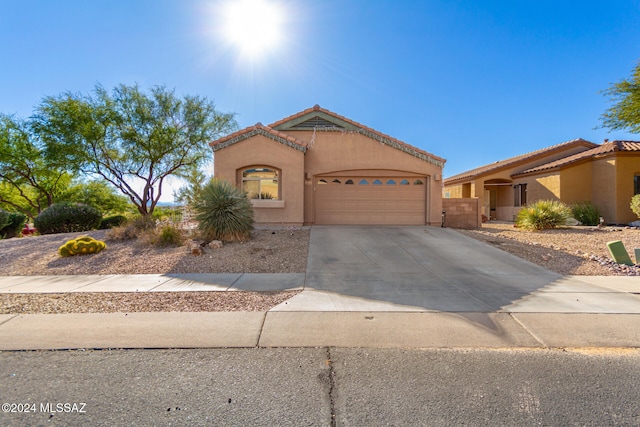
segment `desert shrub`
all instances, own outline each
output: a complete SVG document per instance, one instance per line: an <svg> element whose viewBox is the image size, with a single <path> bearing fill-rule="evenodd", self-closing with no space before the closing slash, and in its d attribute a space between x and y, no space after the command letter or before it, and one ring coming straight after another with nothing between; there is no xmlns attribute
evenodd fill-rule
<svg viewBox="0 0 640 427"><path fill-rule="evenodd" d="M174 226L170 224L166 224L158 230L155 237L152 242L157 246L165 247L168 246L181 246L183 239L181 232Z"/></svg>
<svg viewBox="0 0 640 427"><path fill-rule="evenodd" d="M630 207L633 213L637 215L639 219L640 217L640 194L636 195L634 195L631 200Z"/></svg>
<svg viewBox="0 0 640 427"><path fill-rule="evenodd" d="M112 227L106 234L108 240L117 241L123 241L137 239L142 236L154 231L156 227L156 222L153 218L137 216L136 218L127 220L123 225Z"/></svg>
<svg viewBox="0 0 640 427"><path fill-rule="evenodd" d="M7 212L3 210L0 209L0 230L1 230L6 226L8 225L10 221L9 218L9 212Z"/></svg>
<svg viewBox="0 0 640 427"><path fill-rule="evenodd" d="M67 203L55 203L40 213L34 220L34 225L41 234L52 234L94 230L99 226L102 216L97 209L87 205Z"/></svg>
<svg viewBox="0 0 640 427"><path fill-rule="evenodd" d="M571 210L568 206L561 202L552 200L541 200L521 209L516 218L516 226L530 231L548 229L559 227L565 225L571 216Z"/></svg>
<svg viewBox="0 0 640 427"><path fill-rule="evenodd" d="M199 222L198 228L206 241L219 240L227 242L248 240L253 226L253 210L250 202L242 191L225 180L214 179L202 188L194 202L195 219Z"/></svg>
<svg viewBox="0 0 640 427"><path fill-rule="evenodd" d="M89 236L83 236L68 241L58 249L59 254L63 257L67 257L77 255L85 255L94 254L100 252L106 248L106 244L102 241L97 240Z"/></svg>
<svg viewBox="0 0 640 427"><path fill-rule="evenodd" d="M19 236L27 220L27 216L21 213L15 212L7 212L0 209L0 238L10 238L14 237Z"/></svg>
<svg viewBox="0 0 640 427"><path fill-rule="evenodd" d="M583 225L588 226L594 226L599 224L600 212L596 206L589 202L581 202L572 205L571 208L572 217L578 221Z"/></svg>
<svg viewBox="0 0 640 427"><path fill-rule="evenodd" d="M110 216L102 219L98 228L102 230L124 225L127 221L126 217L122 215L113 215L115 216Z"/></svg>

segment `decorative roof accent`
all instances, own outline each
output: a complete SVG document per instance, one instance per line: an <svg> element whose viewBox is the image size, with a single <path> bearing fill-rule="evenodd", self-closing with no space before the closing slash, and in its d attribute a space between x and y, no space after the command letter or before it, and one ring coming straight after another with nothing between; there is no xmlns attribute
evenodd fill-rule
<svg viewBox="0 0 640 427"><path fill-rule="evenodd" d="M256 135L261 135L292 148L305 153L308 147L307 143L267 126L263 126L259 121L257 124L231 134L218 140L209 143L214 152L225 148L234 144L252 137Z"/></svg>
<svg viewBox="0 0 640 427"><path fill-rule="evenodd" d="M390 146L441 168L444 167L446 160L390 136L377 131L331 111L323 108L316 104L311 108L302 111L273 123L268 126L271 128L284 131L289 130L310 130L335 131L342 132L349 131L359 133L384 144ZM317 122L319 126L311 126L313 122Z"/></svg>
<svg viewBox="0 0 640 427"><path fill-rule="evenodd" d="M485 175L520 164L540 158L553 153L580 146L585 147L585 151L599 146L589 141L579 138L569 141L545 148L513 157L487 165L482 166L453 176L445 179L443 184L448 185L477 178L481 176Z"/></svg>
<svg viewBox="0 0 640 427"><path fill-rule="evenodd" d="M526 170L512 175L513 176L520 176L547 170L559 168L571 164L597 157L604 156L612 153L623 152L636 152L640 153L640 142L634 141L617 141L607 141L601 145L589 150L532 168Z"/></svg>

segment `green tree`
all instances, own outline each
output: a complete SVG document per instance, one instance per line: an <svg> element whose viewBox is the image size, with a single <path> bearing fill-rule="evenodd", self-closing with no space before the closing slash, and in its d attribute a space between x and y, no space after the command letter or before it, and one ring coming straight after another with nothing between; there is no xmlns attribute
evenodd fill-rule
<svg viewBox="0 0 640 427"><path fill-rule="evenodd" d="M67 93L57 97L48 97L43 100L35 115L35 126L45 142L49 159L54 164L65 164L84 174L102 177L129 198L143 217L151 215L162 194L163 183L169 175L185 176L211 158L212 152L207 142L233 130L237 127L233 114L217 112L214 104L205 98L188 96L178 98L174 91L162 86L152 88L149 94L142 92L137 85L133 86L119 85L109 93L99 84L91 95Z"/></svg>
<svg viewBox="0 0 640 427"><path fill-rule="evenodd" d="M608 128L612 130L626 130L632 133L640 133L640 61L635 68L630 79L624 80L617 83L611 84L609 88L603 92L614 104L601 117L602 127Z"/></svg>
<svg viewBox="0 0 640 427"><path fill-rule="evenodd" d="M78 181L71 184L60 196L56 198L56 202L68 202L85 204L91 206L100 210L104 216L110 216L126 212L130 207L133 208L126 197L118 193L113 187L103 180L92 180L87 182Z"/></svg>
<svg viewBox="0 0 640 427"><path fill-rule="evenodd" d="M189 174L183 177L187 184L176 191L174 191L174 199L178 202L188 206L192 206L198 198L204 187L212 178L206 176L200 169L193 169Z"/></svg>
<svg viewBox="0 0 640 427"><path fill-rule="evenodd" d="M32 218L36 216L43 210L52 204L57 196L68 186L71 178L64 167L58 167L47 162L44 157L44 145L37 132L33 130L30 121L16 118L6 115L0 115L0 206L8 210L18 211Z"/></svg>

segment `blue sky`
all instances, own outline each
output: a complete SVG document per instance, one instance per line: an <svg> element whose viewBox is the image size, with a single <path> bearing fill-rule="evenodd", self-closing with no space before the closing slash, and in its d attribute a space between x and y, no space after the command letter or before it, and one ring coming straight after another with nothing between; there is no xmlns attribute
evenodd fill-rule
<svg viewBox="0 0 640 427"><path fill-rule="evenodd" d="M443 174L448 177L471 168L580 137L602 144L603 139L640 139L640 135L597 129L600 116L610 104L600 91L629 75L640 59L640 0L593 1L553 0L522 1L390 0L273 0L285 13L281 43L254 59L243 56L219 34L221 1L189 0L56 0L0 0L0 112L28 117L43 97L68 91L89 93L98 82L109 89L118 84L166 85L180 94L202 95L214 101L220 111L236 113L241 128L260 122L267 124L317 104L448 160Z"/></svg>

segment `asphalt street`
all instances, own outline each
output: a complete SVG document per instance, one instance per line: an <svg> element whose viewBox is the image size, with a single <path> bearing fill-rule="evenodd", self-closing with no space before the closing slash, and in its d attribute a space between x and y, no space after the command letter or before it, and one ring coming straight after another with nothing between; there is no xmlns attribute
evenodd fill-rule
<svg viewBox="0 0 640 427"><path fill-rule="evenodd" d="M155 425L375 426L396 425L452 426L459 425L488 426L576 425L585 426L640 425L640 350L595 349L578 351L505 349L491 350L312 348L248 348L244 349L39 351L0 353L0 394L3 405L0 421L1 426L50 425L140 426Z"/></svg>

